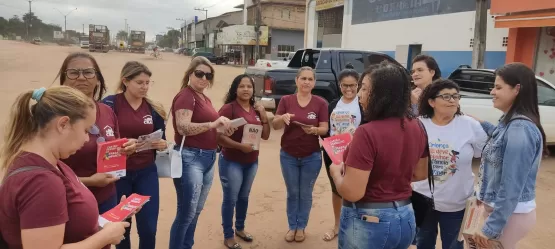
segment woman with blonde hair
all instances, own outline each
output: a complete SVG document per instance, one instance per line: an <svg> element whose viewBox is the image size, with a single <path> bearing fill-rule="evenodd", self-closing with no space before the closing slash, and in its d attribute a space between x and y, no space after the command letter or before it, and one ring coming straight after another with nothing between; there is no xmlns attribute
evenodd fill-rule
<svg viewBox="0 0 555 249"><path fill-rule="evenodd" d="M172 102L173 126L175 134L176 151L183 142L182 159L183 170L182 177L173 179L177 195L177 213L171 229L169 245L170 249L191 249L194 243L194 234L199 215L202 210L212 184L214 173L214 165L217 147L217 128L222 127L226 129L225 136L232 135L235 129L229 129L230 120L224 116L220 117L218 113L214 108L209 97L205 95L205 89L214 84L214 69L209 61L204 57L200 56L193 59L185 73L180 91L174 98Z"/></svg>
<svg viewBox="0 0 555 249"><path fill-rule="evenodd" d="M97 144L101 142L111 141L120 138L118 123L117 118L111 108L105 104L99 103L106 90L106 86L105 81L98 64L94 58L90 54L78 52L67 56L62 65L58 74L60 85L65 85L80 91L96 103L96 121L90 131L88 142L81 149L71 156L63 160L67 165L73 169L83 184L89 188L94 195L98 203L99 214L102 214L116 206L118 201L116 191L115 183L118 178L106 173L97 173ZM133 154L136 149L136 139L130 138L123 148L124 152L128 155Z"/></svg>
<svg viewBox="0 0 555 249"><path fill-rule="evenodd" d="M89 132L95 122L96 106L94 101L80 92L69 87L61 86L48 89L43 88L25 92L18 97L12 108L0 156L1 162L0 168L4 174L0 194L0 247L14 249L72 248L79 249L109 249L111 244L118 244L123 237L125 227L130 226L128 222L108 223L99 231L97 202L94 196L82 183L70 167L60 160L76 153L90 139Z"/></svg>
<svg viewBox="0 0 555 249"><path fill-rule="evenodd" d="M139 136L146 135L158 130L162 130L162 139L151 144L148 148L143 144L137 144L137 153L130 155L127 159L127 175L116 182L116 187L118 199L124 196L128 196L133 193L150 196L150 201L146 203L136 217L140 249L155 249L157 224L159 211L159 184L156 163L155 165L156 150L164 150L168 147L165 138L165 125L166 113L162 106L148 98L147 94L151 84L151 71L142 63L135 61L131 61L126 63L122 69L118 89L118 94L105 97L103 103L111 107L117 118L120 135L124 137L137 139ZM131 228L127 228L125 239L116 247L119 249L131 249L129 234Z"/></svg>

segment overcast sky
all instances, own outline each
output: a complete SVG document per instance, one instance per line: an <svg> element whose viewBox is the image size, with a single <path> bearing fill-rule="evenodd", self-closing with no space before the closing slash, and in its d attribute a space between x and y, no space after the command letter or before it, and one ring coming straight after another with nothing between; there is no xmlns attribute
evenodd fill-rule
<svg viewBox="0 0 555 249"><path fill-rule="evenodd" d="M67 16L67 28L82 32L83 23L86 29L89 24L107 25L111 32L116 32L125 28L125 19L132 30L145 30L148 41L152 40L156 34L165 33L168 27L179 28L182 22L175 19L180 18L192 20L195 15L199 16L199 20L204 19L205 13L193 9L198 8L208 8L208 18L227 12L237 10L232 7L242 4L244 0L118 0L32 0L32 10L43 22L57 24L64 28L64 17L60 12L65 15L73 9L78 8ZM21 16L28 11L29 5L28 0L0 0L0 16L7 19L15 15Z"/></svg>

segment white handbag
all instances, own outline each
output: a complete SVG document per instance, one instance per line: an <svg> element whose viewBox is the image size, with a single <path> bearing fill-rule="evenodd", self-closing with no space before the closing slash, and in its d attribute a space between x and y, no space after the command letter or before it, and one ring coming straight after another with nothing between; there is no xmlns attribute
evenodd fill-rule
<svg viewBox="0 0 555 249"><path fill-rule="evenodd" d="M165 151L157 151L155 162L157 167L158 177L161 178L180 178L182 175L182 153L183 145L185 140L185 136L183 136L180 147L179 152L173 148L174 143L170 143Z"/></svg>

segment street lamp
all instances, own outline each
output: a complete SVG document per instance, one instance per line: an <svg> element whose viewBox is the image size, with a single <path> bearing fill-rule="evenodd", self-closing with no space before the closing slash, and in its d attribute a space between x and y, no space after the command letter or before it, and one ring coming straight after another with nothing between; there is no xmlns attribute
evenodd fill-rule
<svg viewBox="0 0 555 249"><path fill-rule="evenodd" d="M54 9L61 13L64 17L64 31L65 29L64 33L65 33L64 35L67 40L67 16L71 14L74 11L78 9L76 8L70 11L66 14L64 15L59 9L55 8Z"/></svg>

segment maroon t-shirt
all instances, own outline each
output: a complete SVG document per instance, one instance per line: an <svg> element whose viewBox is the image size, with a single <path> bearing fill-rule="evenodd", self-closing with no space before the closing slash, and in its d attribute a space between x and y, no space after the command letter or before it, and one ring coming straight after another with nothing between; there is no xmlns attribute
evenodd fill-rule
<svg viewBox="0 0 555 249"><path fill-rule="evenodd" d="M98 210L97 203L92 193L81 183L76 175L67 165L59 160L57 164L59 170L39 155L23 151L14 161L9 169L8 174L19 168L29 166L37 166L45 169L35 169L18 173L5 180L0 188L0 234L11 249L22 249L21 230L57 226L65 223L64 244L80 242L98 232ZM108 244L105 249L111 248Z"/></svg>
<svg viewBox="0 0 555 249"><path fill-rule="evenodd" d="M174 139L176 144L180 146L183 136L178 133L176 123L175 112L182 109L194 111L191 120L192 123L200 123L213 122L220 117L214 108L210 99L205 95L203 95L204 100L199 96L200 94L196 92L189 87L186 87L179 92L172 101L173 126L175 133ZM191 136L187 136L185 140L184 147L188 147L211 150L217 149L217 133L216 128L202 133Z"/></svg>
<svg viewBox="0 0 555 249"><path fill-rule="evenodd" d="M224 105L219 111L219 115L227 117L231 120L243 117L247 122L249 124L261 125L261 121L259 116L255 109L251 106L248 112L235 101ZM257 150L253 151L249 153L244 153L238 149L228 148L222 147L222 155L228 160L240 163L254 163L258 159L259 151ZM241 143L243 135L244 126L240 126L230 137L234 141Z"/></svg>
<svg viewBox="0 0 555 249"><path fill-rule="evenodd" d="M299 125L292 123L294 121L309 125L318 126L320 122L329 122L328 117L328 103L321 97L313 95L309 103L305 107L301 107L298 102L296 94L283 96L280 101L276 113L277 115L281 115L287 113L296 115L291 119L291 124L285 126L284 132L281 139L281 148L290 155L299 158L308 156L311 154L320 150L318 136L305 133L303 129Z"/></svg>
<svg viewBox="0 0 555 249"><path fill-rule="evenodd" d="M114 111L117 116L120 136L126 138L137 138L142 135L146 135L152 133L154 129L152 114L150 107L144 98L142 103L137 110L133 109L123 94L117 94L115 98ZM144 150L128 156L127 161L127 170L139 170L152 165L155 160L153 150Z"/></svg>
<svg viewBox="0 0 555 249"><path fill-rule="evenodd" d="M78 151L73 155L68 158L63 160L75 173L78 177L89 177L97 173L97 165L96 161L97 157L97 137L102 136L107 141L115 140L120 137L117 118L110 107L101 103L96 103L96 124L100 131L100 135L96 135L89 134L89 141ZM111 197L116 194L115 183L113 183L101 188L97 187L88 187L94 195L99 204L103 203Z"/></svg>
<svg viewBox="0 0 555 249"><path fill-rule="evenodd" d="M355 132L351 143L344 153L344 157L346 166L366 171L371 171L366 189L366 193L360 202L387 202L404 200L410 198L412 191L411 185L413 172L419 160L423 158L427 157L427 138L417 119L405 119L404 124L404 131L401 127L401 118L391 118L383 120L372 121L366 124L359 126Z"/></svg>

